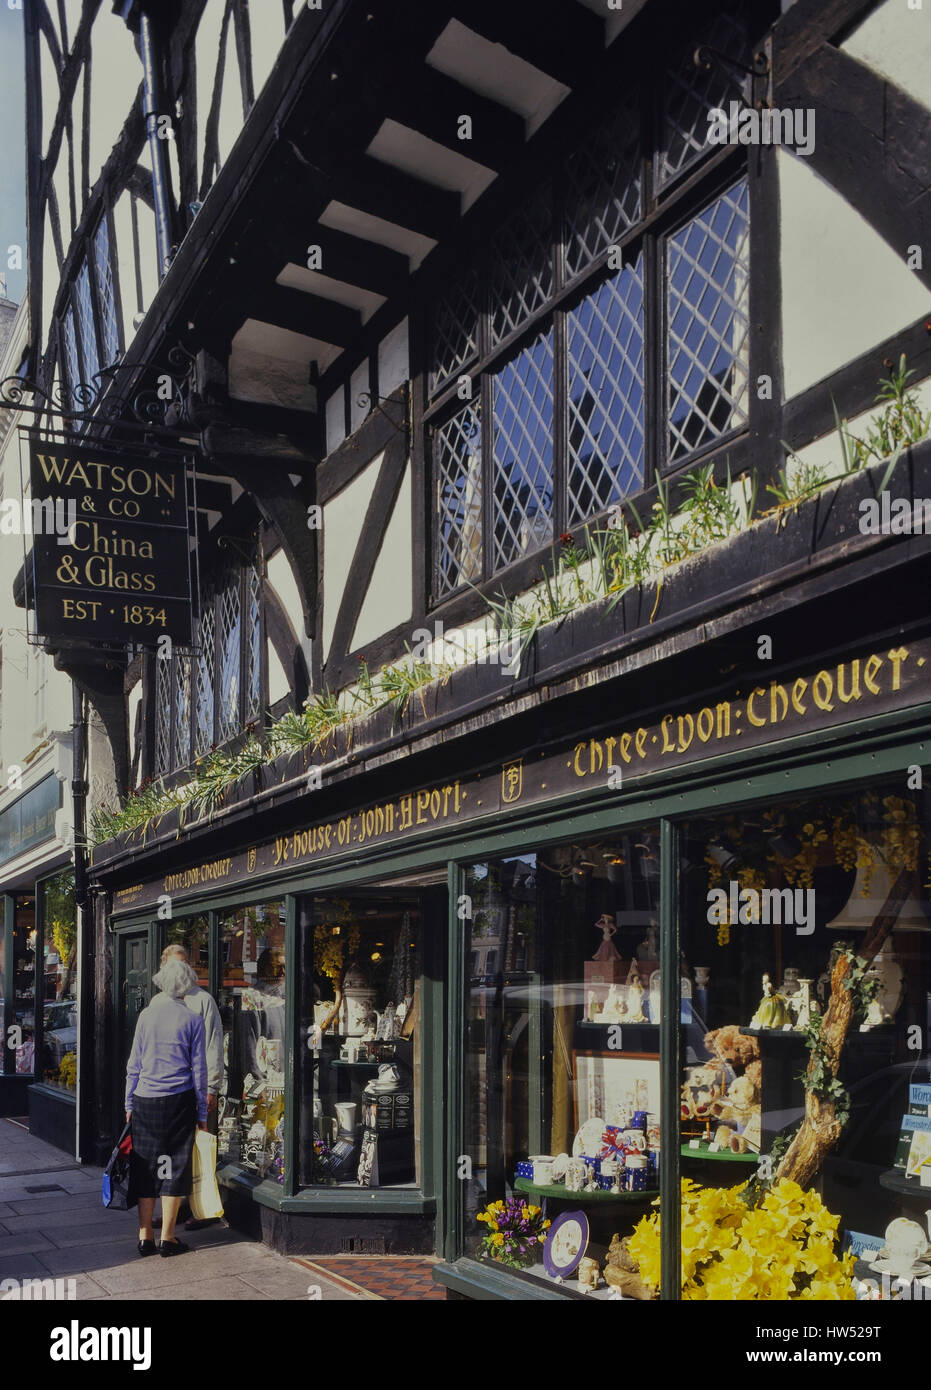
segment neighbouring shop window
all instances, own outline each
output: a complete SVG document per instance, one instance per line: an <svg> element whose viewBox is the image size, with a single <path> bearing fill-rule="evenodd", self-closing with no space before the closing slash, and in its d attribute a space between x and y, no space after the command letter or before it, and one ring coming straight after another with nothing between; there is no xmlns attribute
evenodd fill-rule
<svg viewBox="0 0 931 1390"><path fill-rule="evenodd" d="M210 940L209 914L199 914L194 916L172 921L167 927L165 945L182 945L187 952L191 966L196 971L199 987L209 992L210 986L209 956Z"/></svg>
<svg viewBox="0 0 931 1390"><path fill-rule="evenodd" d="M13 1002L11 1015L7 1022L7 1045L4 1051L7 1058L7 1069L19 1074L33 1074L35 1063L36 946L35 900L33 895L17 895L14 900L14 921L12 941ZM16 1030L12 1037L9 1031L11 1025Z"/></svg>
<svg viewBox="0 0 931 1390"><path fill-rule="evenodd" d="M572 1288L592 1276L586 1246L611 1254L621 1275L621 1245L657 1195L660 1142L660 1073L659 844L655 826L594 841L541 848L467 866L465 873L467 992L465 1004L464 1169L459 1187L464 1252L545 1280L560 1274ZM602 1279L596 1295L605 1298L612 1290ZM690 1017L691 1001L683 998L683 1016Z"/></svg>
<svg viewBox="0 0 931 1390"><path fill-rule="evenodd" d="M301 1123L299 1180L302 1185L351 1187L416 1187L420 1179L421 895L408 889L386 885L330 896L308 896L300 900L301 976Z"/></svg>
<svg viewBox="0 0 931 1390"><path fill-rule="evenodd" d="M43 1008L42 1065L35 1072L46 1083L71 1094L76 1090L78 1025L77 1014L78 982L77 926L73 870L67 869L37 884L43 944Z"/></svg>
<svg viewBox="0 0 931 1390"><path fill-rule="evenodd" d="M681 1133L683 1176L695 1185L684 1203L682 1237L683 1296L735 1299L852 1298L862 1276L882 1291L883 1276L915 1280L926 1270L928 1190L920 1175L931 1163L931 1091L927 1032L931 1021L931 918L927 795L906 789L904 776L893 782L691 821L683 828L681 880L683 947L694 1004L693 1022L683 1038ZM754 1179L749 1205L721 1192ZM645 1238L638 1250L648 1269L659 1243Z"/></svg>
<svg viewBox="0 0 931 1390"><path fill-rule="evenodd" d="M219 1163L233 1163L264 1178L283 1183L285 1090L285 901L281 899L237 908L220 916L220 985L218 1000L224 1030L224 1069L218 1106Z"/></svg>

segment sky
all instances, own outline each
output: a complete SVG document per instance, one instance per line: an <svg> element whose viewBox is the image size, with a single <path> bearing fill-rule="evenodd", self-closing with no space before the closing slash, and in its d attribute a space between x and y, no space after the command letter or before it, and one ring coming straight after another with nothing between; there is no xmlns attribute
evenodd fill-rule
<svg viewBox="0 0 931 1390"><path fill-rule="evenodd" d="M0 271L6 275L8 298L20 301L25 291L26 277L25 268L17 270L8 268L10 246L21 246L23 268L26 262L25 133L24 61L23 52L23 9L9 9L9 0L0 0L0 127L5 137L0 142Z"/></svg>

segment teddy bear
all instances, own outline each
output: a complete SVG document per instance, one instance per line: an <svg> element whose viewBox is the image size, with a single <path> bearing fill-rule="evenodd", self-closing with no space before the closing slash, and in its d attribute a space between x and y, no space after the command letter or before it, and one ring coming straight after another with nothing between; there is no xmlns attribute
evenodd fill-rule
<svg viewBox="0 0 931 1390"><path fill-rule="evenodd" d="M726 1025L707 1033L704 1038L704 1044L710 1053L728 1063L733 1067L746 1069L748 1065L761 1059L758 1038L741 1034L739 1025Z"/></svg>

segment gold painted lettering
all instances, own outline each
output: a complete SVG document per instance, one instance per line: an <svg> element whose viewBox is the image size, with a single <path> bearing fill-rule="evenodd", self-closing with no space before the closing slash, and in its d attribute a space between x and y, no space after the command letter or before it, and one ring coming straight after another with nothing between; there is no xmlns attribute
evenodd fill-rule
<svg viewBox="0 0 931 1390"><path fill-rule="evenodd" d="M646 743L648 735L648 730L642 727L637 729L634 740L636 751L641 759L646 758Z"/></svg>
<svg viewBox="0 0 931 1390"><path fill-rule="evenodd" d="M900 688L900 672L901 664L908 658L908 650L903 647L899 647L888 652L887 655L893 667L892 691L897 692Z"/></svg>
<svg viewBox="0 0 931 1390"><path fill-rule="evenodd" d="M589 768L592 775L602 769L604 758L603 749L599 741L592 739L589 744Z"/></svg>
<svg viewBox="0 0 931 1390"><path fill-rule="evenodd" d="M808 687L808 681L799 678L794 682L792 692L792 705L796 712L803 716L806 712L806 707L801 704L801 698Z"/></svg>
<svg viewBox="0 0 931 1390"><path fill-rule="evenodd" d="M662 718L661 724L662 738L662 745L661 752L663 755L675 752L675 746L669 735L669 731L667 728L667 722L672 727L673 719L672 715L667 715Z"/></svg>
<svg viewBox="0 0 931 1390"><path fill-rule="evenodd" d="M617 741L613 736L605 738L606 759L609 766L613 765L613 749Z"/></svg>
<svg viewBox="0 0 931 1390"><path fill-rule="evenodd" d="M815 676L812 683L812 697L817 707L827 712L833 711L834 707L832 696L834 687L833 679L827 671L821 670Z"/></svg>
<svg viewBox="0 0 931 1390"><path fill-rule="evenodd" d="M580 766L579 761L582 753L585 747L585 743L579 743L574 749L573 769L577 777L582 778L586 775Z"/></svg>
<svg viewBox="0 0 931 1390"><path fill-rule="evenodd" d="M747 700L747 717L750 723L757 727L764 727L766 722L764 718L758 718L753 711L753 704L754 698L758 695L762 699L765 695L765 690L760 687L756 687Z"/></svg>
<svg viewBox="0 0 931 1390"><path fill-rule="evenodd" d="M788 710L788 697L785 690L781 685L774 681L770 687L770 723L774 725L781 723L784 719ZM778 708L781 699L781 710Z"/></svg>
<svg viewBox="0 0 931 1390"><path fill-rule="evenodd" d="M731 728L731 706L729 701L718 702L716 709L716 735L718 739L726 738L730 736Z"/></svg>
<svg viewBox="0 0 931 1390"><path fill-rule="evenodd" d="M684 753L690 746L694 736L694 721L692 715L687 713L683 716L680 715L677 720L678 732L678 752ZM686 740L685 734L686 722L688 729L688 736Z"/></svg>
<svg viewBox="0 0 931 1390"><path fill-rule="evenodd" d="M430 794L430 810L431 818L435 821L440 817L441 798L439 789L434 789Z"/></svg>
<svg viewBox="0 0 931 1390"><path fill-rule="evenodd" d="M412 815L413 813L413 798L410 793L406 796L401 798L399 803L401 812L399 830L403 831L410 828L413 823Z"/></svg>
<svg viewBox="0 0 931 1390"><path fill-rule="evenodd" d="M629 733L625 733L620 737L619 745L620 755L623 761L629 764L631 760L630 752L632 737Z"/></svg>
<svg viewBox="0 0 931 1390"><path fill-rule="evenodd" d="M429 792L426 790L421 790L417 792L417 815L416 822L418 825L426 823L426 812L429 807Z"/></svg>
<svg viewBox="0 0 931 1390"><path fill-rule="evenodd" d="M714 727L714 718L713 713L710 708L706 707L699 712L696 721L696 730L699 738L702 743L708 743L712 735Z"/></svg>
<svg viewBox="0 0 931 1390"><path fill-rule="evenodd" d="M869 657L866 661L864 669L864 683L866 687L872 694L877 695L881 693L881 687L875 683L875 678L883 664L883 659L874 654Z"/></svg>
<svg viewBox="0 0 931 1390"><path fill-rule="evenodd" d="M845 692L845 675L846 665L842 662L837 669L837 694L842 703L860 700L861 696L860 681L860 659L855 659L852 663L852 676L850 692Z"/></svg>

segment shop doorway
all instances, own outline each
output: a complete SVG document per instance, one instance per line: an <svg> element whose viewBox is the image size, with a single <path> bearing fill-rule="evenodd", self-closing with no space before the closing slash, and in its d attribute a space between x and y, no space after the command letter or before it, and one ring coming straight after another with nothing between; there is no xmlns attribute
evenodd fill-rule
<svg viewBox="0 0 931 1390"><path fill-rule="evenodd" d="M118 1020L116 1066L117 1072L114 1093L118 1110L122 1113L126 1068L139 1015L148 1003L151 993L151 953L149 929L122 934L119 938L119 966L117 974L118 987Z"/></svg>

